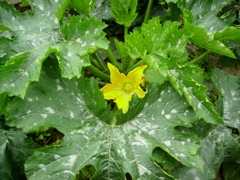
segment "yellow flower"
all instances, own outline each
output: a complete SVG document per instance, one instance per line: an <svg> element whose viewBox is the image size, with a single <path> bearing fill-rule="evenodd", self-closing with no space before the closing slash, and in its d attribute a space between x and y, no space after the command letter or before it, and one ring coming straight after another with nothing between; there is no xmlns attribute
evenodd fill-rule
<svg viewBox="0 0 240 180"><path fill-rule="evenodd" d="M122 109L122 112L125 113L127 112L129 107L129 102L131 101L133 93L137 93L137 94L139 98L143 98L145 96L145 92L139 86L142 80L143 72L147 65L144 65L136 68L128 73L127 76L124 74L119 72L119 71L116 67L109 63L108 62L108 67L110 71L110 81L111 83L105 85L104 87L100 89L103 93L104 94L104 98L108 100L114 100L114 101L117 105L118 109Z"/></svg>

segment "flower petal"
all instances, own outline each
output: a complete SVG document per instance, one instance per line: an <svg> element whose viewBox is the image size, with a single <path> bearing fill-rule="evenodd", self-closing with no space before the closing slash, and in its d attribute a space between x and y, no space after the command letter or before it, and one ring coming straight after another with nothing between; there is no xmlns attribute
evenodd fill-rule
<svg viewBox="0 0 240 180"><path fill-rule="evenodd" d="M103 94L105 99L110 100L114 100L114 101L117 105L118 109L122 110L123 114L127 112L129 107L129 102L131 101L133 93L137 93L137 94L139 98L143 98L145 96L145 92L141 89L140 84L142 80L143 73L144 69L148 66L145 65L138 67L133 70L129 72L127 76L124 74L119 72L119 70L113 65L109 63L108 62L108 67L110 71L110 79L111 83L105 85L104 87L99 90L103 92Z"/></svg>
<svg viewBox="0 0 240 180"><path fill-rule="evenodd" d="M120 96L122 93L122 89L118 88L120 87L113 84L106 84L106 85L99 90L102 91L105 99L110 100L112 99L113 100Z"/></svg>
<svg viewBox="0 0 240 180"><path fill-rule="evenodd" d="M122 95L118 97L114 102L117 104L118 108L118 109L122 109L122 111L124 114L128 111L129 105L129 101L131 101L132 97L132 95L131 94L123 93L125 94L120 94Z"/></svg>
<svg viewBox="0 0 240 180"><path fill-rule="evenodd" d="M140 87L139 85L136 89L135 89L137 94L139 98L143 98L145 95L147 93L143 91Z"/></svg>
<svg viewBox="0 0 240 180"><path fill-rule="evenodd" d="M110 71L110 82L113 84L118 83L120 81L124 81L126 79L126 75L123 75L125 74L119 72L119 71L115 66L110 63L107 64L107 65Z"/></svg>
<svg viewBox="0 0 240 180"><path fill-rule="evenodd" d="M141 82L142 80L143 71L144 71L147 66L148 65L145 65L138 67L128 73L127 77L129 80L130 78L133 83L134 81L134 84L138 86Z"/></svg>

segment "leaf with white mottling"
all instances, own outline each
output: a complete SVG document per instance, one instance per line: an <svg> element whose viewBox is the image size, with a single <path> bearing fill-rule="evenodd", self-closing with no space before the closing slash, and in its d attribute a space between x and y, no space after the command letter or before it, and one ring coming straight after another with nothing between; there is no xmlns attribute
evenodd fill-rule
<svg viewBox="0 0 240 180"><path fill-rule="evenodd" d="M201 69L194 66L188 65L186 65L169 71L168 78L171 83L179 93L185 97L187 101L193 108L196 113L197 117L201 118L205 121L209 123L218 124L223 124L223 121L219 115L214 109L212 104L208 99L205 93L207 89L203 84L203 73Z"/></svg>
<svg viewBox="0 0 240 180"><path fill-rule="evenodd" d="M192 16L192 23L195 25L203 28L210 32L219 31L232 24L234 20L232 18L231 20L227 19L221 19L218 15L221 10L225 6L229 3L229 1L223 0L186 0L188 1L183 1L179 2L179 5L185 9L183 14L187 13L185 11L187 10L191 12Z"/></svg>
<svg viewBox="0 0 240 180"><path fill-rule="evenodd" d="M221 42L219 38L215 38L215 33L224 29L228 26L232 25L233 19L225 19L223 20L218 17L219 12L228 2L224 0L211 0L213 1L201 0L198 1L194 0L189 0L187 1L182 1L178 3L179 6L183 13L184 17L184 27L192 34L191 41L195 44L201 47L219 54L233 58L235 58L234 54L228 46Z"/></svg>
<svg viewBox="0 0 240 180"><path fill-rule="evenodd" d="M173 169L173 173L176 178L180 180L188 180L197 179L201 180L203 179L205 180L209 180L216 179L217 174L223 162L225 154L225 150L227 150L223 148L228 146L223 146L224 143L228 141L229 136L231 136L228 129L222 126L217 126L210 129L210 130L206 129L207 125L208 124L198 123L196 124L195 125L195 132L199 132L200 128L207 136L202 139L200 151L201 156L204 161L205 162L203 171L200 171L195 168L183 167L178 168L174 170Z"/></svg>
<svg viewBox="0 0 240 180"><path fill-rule="evenodd" d="M97 18L98 19L110 19L113 17L110 4L110 0L81 0L81 3L79 3L79 0L71 0L70 5L72 7L78 12L81 14L83 14L83 13L88 16L93 16Z"/></svg>
<svg viewBox="0 0 240 180"><path fill-rule="evenodd" d="M202 118L207 122L218 124L223 122L216 111L213 108L213 106L207 98L205 92L207 89L203 84L203 72L199 68L195 66L185 65L180 65L185 62L186 62L187 58L186 56L187 54L185 47L190 34L183 30L178 30L179 23L173 22L165 22L163 26L160 23L158 18L153 18L146 24L141 27L141 31L135 31L126 37L125 41L126 47L130 56L134 59L139 58L143 59L148 66L150 72L152 70L151 76L147 75L149 82L156 82L160 84L166 81L170 81L172 85L180 95L184 95L187 101L193 108L196 113L197 117Z"/></svg>
<svg viewBox="0 0 240 180"><path fill-rule="evenodd" d="M154 18L149 20L147 24L143 24L140 31L135 30L134 32L129 35L125 37L125 44L129 51L129 54L133 59L138 58L143 58L146 53L152 55L156 55L161 58L163 62L167 62L170 67L171 62L173 66L178 62L179 63L183 62L187 60L187 54L186 45L189 37L189 33L184 30L179 30L180 23L176 22L170 22L168 21L164 23L164 25L161 24L159 18Z"/></svg>
<svg viewBox="0 0 240 180"><path fill-rule="evenodd" d="M161 86L154 84L150 85L146 96L142 99L134 98L130 105L129 112L123 115L120 112L116 117L118 122L117 125L111 125L112 119L107 115L101 115L101 112L108 109L101 94L94 80L86 79L80 80L79 89L76 80L72 80L64 79L59 77L60 73L55 71L56 66L47 63L44 67L44 71L39 82L35 82L30 86L25 99L15 98L10 104L7 109L7 124L11 126L16 126L23 129L24 132L37 132L41 129L55 128L64 134L63 142L58 146L50 146L39 149L27 160L25 166L28 179L74 179L79 170L89 164L95 166L96 172L93 179L124 179L127 172L134 179L156 179L161 178L172 179L174 178L156 164L153 158L153 150L158 146L170 156L186 166L202 169L203 163L198 154L199 144L199 140L194 134L190 134L177 130L176 127L190 127L196 119L195 115L191 108L183 98L167 83ZM90 98L100 103L98 109L94 110L94 103L88 102Z"/></svg>
<svg viewBox="0 0 240 180"><path fill-rule="evenodd" d="M82 73L82 67L90 65L90 62L88 53L93 53L99 48L107 49L108 43L102 30L105 28L105 24L100 21L93 18L83 20L79 17L72 17L66 25L62 28L59 23L59 19L61 19L64 11L67 6L67 1L61 0L57 1L43 0L33 0L30 4L32 9L20 14L14 7L5 2L0 2L0 9L1 13L0 18L0 25L6 26L13 35L9 38L3 37L4 41L0 41L1 52L0 61L6 63L0 67L1 76L0 77L0 93L7 92L11 96L16 95L23 98L30 83L34 81L38 81L41 69L42 63L51 53L56 53L62 73L63 77L71 78L76 77L80 77ZM69 38L70 34L75 35ZM4 34L2 30L0 34Z"/></svg>
<svg viewBox="0 0 240 180"><path fill-rule="evenodd" d="M225 74L219 70L215 69L212 74L212 80L219 93L219 98L218 102L219 104L219 108L222 113L223 118L225 123L227 126L236 128L240 131L240 110L239 106L240 102L240 81L239 77Z"/></svg>
<svg viewBox="0 0 240 180"><path fill-rule="evenodd" d="M194 25L188 22L186 22L185 25L186 30L193 34L191 38L190 39L193 43L201 47L216 53L233 58L235 58L235 56L233 52L224 44L218 39L215 40L214 37L215 33L211 32L207 32L204 28Z"/></svg>

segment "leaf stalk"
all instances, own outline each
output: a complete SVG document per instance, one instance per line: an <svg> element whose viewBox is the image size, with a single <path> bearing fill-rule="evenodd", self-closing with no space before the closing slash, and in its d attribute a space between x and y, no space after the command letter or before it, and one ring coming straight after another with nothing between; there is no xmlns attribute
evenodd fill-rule
<svg viewBox="0 0 240 180"><path fill-rule="evenodd" d="M97 61L101 68L101 69L106 70L108 69L105 63L99 54L96 52L94 55Z"/></svg>
<svg viewBox="0 0 240 180"><path fill-rule="evenodd" d="M196 64L210 52L211 51L206 51L200 54L200 55L188 62L188 64Z"/></svg>
<svg viewBox="0 0 240 180"><path fill-rule="evenodd" d="M106 51L107 54L110 61L114 66L119 67L118 63L114 55L110 49L108 48Z"/></svg>
<svg viewBox="0 0 240 180"><path fill-rule="evenodd" d="M110 82L110 76L102 72L98 69L92 65L88 66L87 68L92 74L101 79L107 82Z"/></svg>
<svg viewBox="0 0 240 180"><path fill-rule="evenodd" d="M143 23L147 23L149 19L152 7L153 1L154 0L149 0L148 3L147 9L145 15Z"/></svg>

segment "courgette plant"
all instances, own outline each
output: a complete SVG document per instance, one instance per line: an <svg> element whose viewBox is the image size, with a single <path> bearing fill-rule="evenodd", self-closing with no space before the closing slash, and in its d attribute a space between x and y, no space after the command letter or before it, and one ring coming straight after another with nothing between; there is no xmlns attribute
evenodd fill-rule
<svg viewBox="0 0 240 180"><path fill-rule="evenodd" d="M229 179L240 177L238 167L240 162L239 151L238 134L232 134L232 129L240 130L240 111L239 107L240 95L240 82L238 77L227 75L216 69L211 72L208 78L218 95L216 100L208 99L209 87L206 83L206 72L200 63L207 60L207 54L213 54L230 59L238 59L240 31L236 25L238 9L223 12L224 8L230 5L240 8L238 2L223 0L181 0L150 1L121 0L24 0L20 6L28 7L22 13L6 0L0 0L0 112L2 125L0 129L0 174L3 179L14 179L23 178L35 180L46 179L115 179L144 179L199 179L203 180L215 178L222 167L223 176ZM187 47L190 43L200 48L198 55L191 56ZM41 146L35 142L56 134L61 136L55 141L45 141ZM233 163L235 168L230 168Z"/></svg>

